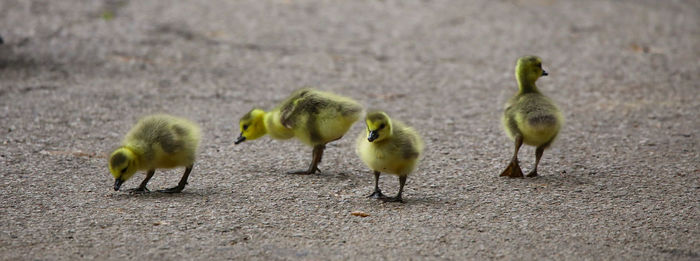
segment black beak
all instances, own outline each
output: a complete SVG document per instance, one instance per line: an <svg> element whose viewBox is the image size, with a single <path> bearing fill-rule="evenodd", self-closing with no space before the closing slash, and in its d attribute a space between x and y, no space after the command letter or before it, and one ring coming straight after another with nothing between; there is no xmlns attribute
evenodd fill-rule
<svg viewBox="0 0 700 261"><path fill-rule="evenodd" d="M548 72L547 72L544 70L542 70L542 76L548 76L549 75Z"/></svg>
<svg viewBox="0 0 700 261"><path fill-rule="evenodd" d="M246 137L243 136L242 133L241 134L234 143L234 144L238 145L237 144L241 143L246 140Z"/></svg>
<svg viewBox="0 0 700 261"><path fill-rule="evenodd" d="M369 142L373 142L375 140L379 137L379 135L377 131L370 131L369 133L368 140Z"/></svg>
<svg viewBox="0 0 700 261"><path fill-rule="evenodd" d="M115 179L114 188L115 191L118 191L120 188L123 182L123 180L119 179Z"/></svg>

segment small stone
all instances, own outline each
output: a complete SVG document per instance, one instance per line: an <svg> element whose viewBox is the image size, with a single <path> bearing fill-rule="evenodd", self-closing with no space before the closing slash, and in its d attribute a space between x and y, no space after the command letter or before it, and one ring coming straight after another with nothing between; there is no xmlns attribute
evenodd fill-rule
<svg viewBox="0 0 700 261"><path fill-rule="evenodd" d="M359 211L354 211L350 213L352 214L351 215L355 216L364 217L370 216L371 215L365 212Z"/></svg>

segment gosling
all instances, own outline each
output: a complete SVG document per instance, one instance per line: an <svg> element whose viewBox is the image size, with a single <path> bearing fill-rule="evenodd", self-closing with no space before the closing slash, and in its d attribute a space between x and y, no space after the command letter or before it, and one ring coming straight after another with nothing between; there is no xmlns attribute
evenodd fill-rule
<svg viewBox="0 0 700 261"><path fill-rule="evenodd" d="M553 102L539 91L535 83L541 76L549 75L542 67L542 62L540 58L535 56L523 56L517 62L515 73L519 88L519 92L506 103L502 121L505 132L515 143L515 150L509 165L500 175L515 178L522 178L523 174L518 162L518 151L523 143L536 147L536 159L534 167L526 177L534 177L538 175L537 168L545 149L549 147L556 138L564 120L560 111Z"/></svg>
<svg viewBox="0 0 700 261"><path fill-rule="evenodd" d="M379 111L368 112L365 121L366 121L367 131L359 136L356 143L356 152L361 159L368 167L374 171L375 181L374 192L367 197L378 199L387 202L403 202L402 198L402 194L407 177L414 169L422 153L423 145L421 138L413 129L396 120L392 120L385 112ZM393 197L384 196L378 185L379 177L382 172L388 173L398 176L400 185L399 190L397 195Z"/></svg>
<svg viewBox="0 0 700 261"><path fill-rule="evenodd" d="M167 193L179 193L184 189L195 161L195 155L201 135L199 127L189 120L168 115L160 114L144 117L128 132L123 141L121 146L112 153L109 159L109 169L115 179L114 190L118 191L123 183L129 179L139 170L147 170L146 177L137 188L128 190L137 193L148 192L147 184L154 174L157 168L172 168L184 166L186 169L177 186L163 190L157 191Z"/></svg>
<svg viewBox="0 0 700 261"><path fill-rule="evenodd" d="M289 171L288 174L312 174L319 170L318 165L321 161L326 144L341 138L358 119L363 111L363 107L357 102L349 98L327 92L319 91L308 88L304 88L294 92L273 110L268 112L255 108L243 116L239 122L240 134L234 144L239 144L245 141L256 139L268 134L275 139L287 139L296 138L309 146L313 147L312 160L308 168L304 170Z"/></svg>

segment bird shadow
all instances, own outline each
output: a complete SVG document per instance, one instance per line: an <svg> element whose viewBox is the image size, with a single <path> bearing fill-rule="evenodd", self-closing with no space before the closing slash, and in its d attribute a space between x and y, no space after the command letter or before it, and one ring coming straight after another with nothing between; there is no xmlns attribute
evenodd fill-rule
<svg viewBox="0 0 700 261"><path fill-rule="evenodd" d="M305 178L324 179L329 179L342 181L355 179L358 176L350 172L336 171L326 170L322 170L316 173L312 174L290 174L289 171L291 170L278 170L277 172L284 176L291 177Z"/></svg>
<svg viewBox="0 0 700 261"><path fill-rule="evenodd" d="M208 197L220 193L210 188L202 188L198 189L185 190L181 192L177 193L168 193L160 192L153 190L149 192L141 193L137 193L125 191L121 191L111 194L110 197L117 199L131 199L135 198L152 199L173 199L196 198L201 198Z"/></svg>
<svg viewBox="0 0 700 261"><path fill-rule="evenodd" d="M582 173L573 172L571 173L562 173L539 175L535 177L514 178L502 177L495 177L501 179L508 183L533 184L546 184L552 186L558 186L562 187L569 186L577 186L590 184L592 183L591 179L588 174Z"/></svg>
<svg viewBox="0 0 700 261"><path fill-rule="evenodd" d="M428 205L433 206L437 204L445 204L449 203L449 200L443 198L435 197L422 197L418 196L420 197L403 197L404 204L409 205Z"/></svg>

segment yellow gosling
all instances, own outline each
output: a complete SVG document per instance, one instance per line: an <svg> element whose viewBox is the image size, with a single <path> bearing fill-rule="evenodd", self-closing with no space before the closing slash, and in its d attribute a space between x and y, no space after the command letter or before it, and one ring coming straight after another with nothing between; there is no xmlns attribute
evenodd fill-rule
<svg viewBox="0 0 700 261"><path fill-rule="evenodd" d="M327 92L319 91L308 88L304 88L294 92L274 109L268 112L261 109L253 109L242 117L239 122L240 134L234 144L239 144L244 141L256 139L268 134L275 139L287 139L296 138L306 144L313 147L312 160L308 169L287 172L291 174L312 174L319 170L318 165L321 161L326 144L333 141L340 139L359 118L364 108L357 102L349 98Z"/></svg>
<svg viewBox="0 0 700 261"><path fill-rule="evenodd" d="M200 138L200 128L194 123L185 119L163 114L144 117L128 132L119 148L112 152L109 158L109 169L115 179L114 190L118 191L123 183L129 179L139 170L147 170L147 175L138 187L129 191L140 193L149 191L146 186L157 168L173 168L183 166L187 168L177 186L158 192L177 193L182 191L187 183L188 177L193 167L196 152Z"/></svg>
<svg viewBox="0 0 700 261"><path fill-rule="evenodd" d="M356 143L356 152L361 159L368 167L374 171L375 181L375 185L374 192L368 197L382 200L386 202L402 202L402 193L407 177L414 169L419 159L422 152L423 146L422 140L416 131L400 122L392 119L385 113L381 111L373 111L366 115L366 120L367 131L359 136ZM383 195L378 185L379 177L382 172L399 176L400 187L398 193L395 197L387 197Z"/></svg>
<svg viewBox="0 0 700 261"><path fill-rule="evenodd" d="M510 163L500 176L507 176L513 178L524 176L518 162L518 151L523 143L536 147L536 164L527 177L534 177L538 175L537 167L545 149L550 146L556 137L564 121L563 116L555 104L547 97L540 93L535 83L541 76L548 76L547 72L542 69L542 62L540 58L535 56L523 56L517 62L515 73L519 88L519 92L507 102L502 119L503 126L507 135L515 141L515 150Z"/></svg>

